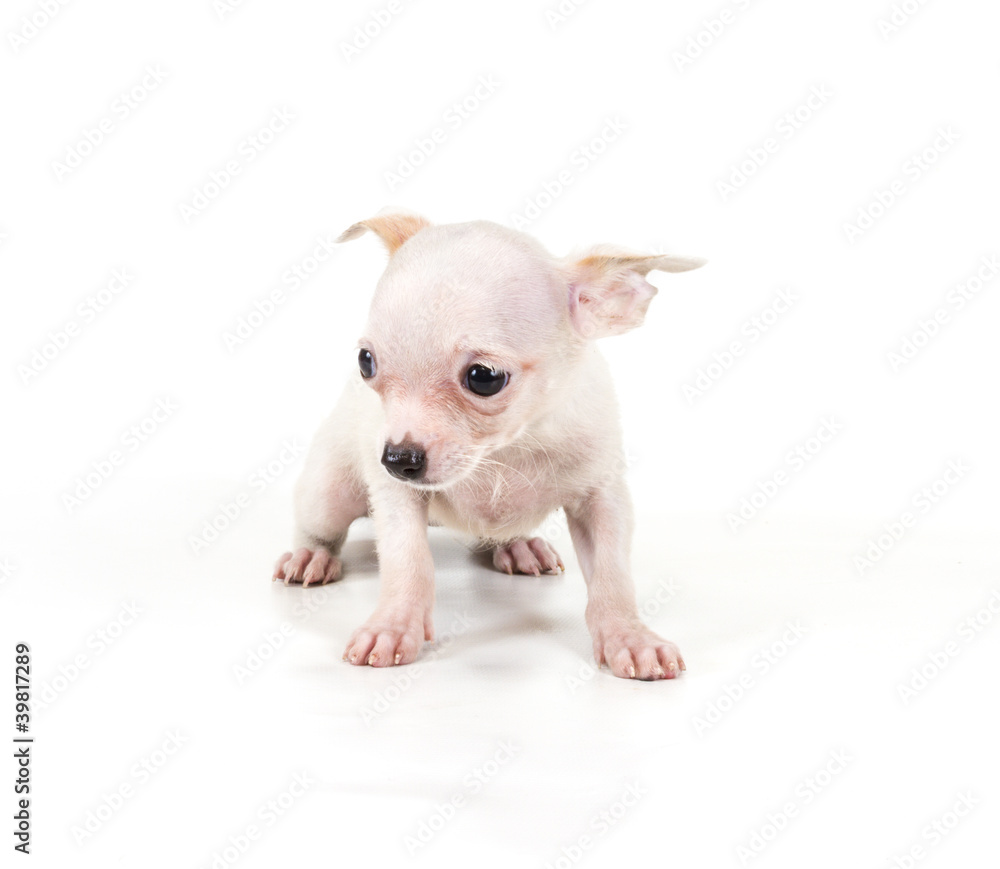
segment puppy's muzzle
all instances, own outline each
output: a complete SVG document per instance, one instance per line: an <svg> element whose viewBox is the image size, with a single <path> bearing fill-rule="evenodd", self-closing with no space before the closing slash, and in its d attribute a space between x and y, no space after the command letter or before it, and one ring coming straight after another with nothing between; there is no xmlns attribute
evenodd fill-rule
<svg viewBox="0 0 1000 869"><path fill-rule="evenodd" d="M426 455L424 450L418 446L411 444L403 444L395 445L386 443L381 461L389 473L400 479L408 481L417 481L424 476L426 469Z"/></svg>

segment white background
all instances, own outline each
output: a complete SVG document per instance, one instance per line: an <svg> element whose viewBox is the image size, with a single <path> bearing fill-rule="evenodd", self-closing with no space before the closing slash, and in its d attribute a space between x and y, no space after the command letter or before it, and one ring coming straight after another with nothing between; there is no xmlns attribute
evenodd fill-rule
<svg viewBox="0 0 1000 869"><path fill-rule="evenodd" d="M985 2L836 3L542 4L382 3L71 3L52 14L21 0L3 10L0 259L3 418L0 621L11 674L14 642L30 643L33 659L32 859L37 866L402 865L530 865L985 866L998 803L995 684L997 588L997 278L966 283L999 250L997 9ZM439 633L456 639L427 647L417 668L377 672L340 663L345 638L371 611L377 590L371 528L360 522L345 550L345 581L322 591L270 585L271 562L289 545L295 458L263 486L254 472L306 442L342 387L385 254L372 237L339 248L236 348L224 340L319 244L390 203L444 222L484 219L526 227L557 255L601 241L709 259L699 272L652 276L661 290L642 330L604 342L618 379L637 515L634 577L651 624L682 646L690 670L676 683L632 684L590 670L582 580L561 527L546 529L569 566L562 579L511 579L487 569L455 535L434 531ZM748 326L784 290L795 301L755 340ZM117 270L130 282L93 316L80 313ZM239 515L207 546L192 545L197 534L237 503ZM127 435L160 401L177 409L136 441ZM392 177L437 127L440 140L401 183ZM964 799L976 806L942 837L929 826ZM264 147L256 137L277 111L292 118ZM312 784L268 815L297 772ZM934 678L913 698L899 693L922 667ZM735 529L732 517L757 492L755 513ZM233 159L239 169L219 191L211 181ZM838 430L828 443L809 441L826 420ZM153 754L174 732L182 746L171 756ZM737 340L744 351L726 367L717 359ZM835 751L852 760L818 777ZM117 449L121 463L87 483ZM958 284L977 290L959 309ZM907 338L919 350L896 365Z"/></svg>

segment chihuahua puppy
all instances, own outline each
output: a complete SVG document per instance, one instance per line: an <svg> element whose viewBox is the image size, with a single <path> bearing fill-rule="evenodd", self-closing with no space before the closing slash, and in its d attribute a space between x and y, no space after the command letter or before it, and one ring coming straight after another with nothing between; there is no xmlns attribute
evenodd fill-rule
<svg viewBox="0 0 1000 869"><path fill-rule="evenodd" d="M337 241L349 241L370 230L382 240L391 257L375 291L366 331L359 342L358 371L313 441L295 493L296 547L278 560L273 578L304 586L337 581L343 570L338 555L353 520L370 514L376 528L381 587L374 614L351 636L343 657L353 664L379 667L412 663L425 640L433 639L434 568L426 530L429 522L463 530L491 549L498 570L536 575L564 568L549 543L531 534L553 510L562 507L589 593L585 616L598 666L606 664L616 676L648 680L675 677L686 666L676 646L654 633L640 621L629 563L633 516L623 473L623 450L611 375L594 339L639 327L657 289L644 279L650 271L683 272L704 264L698 259L640 254L600 245L575 258L556 259L527 234L484 221L437 226L414 214L384 213L349 227Z"/></svg>

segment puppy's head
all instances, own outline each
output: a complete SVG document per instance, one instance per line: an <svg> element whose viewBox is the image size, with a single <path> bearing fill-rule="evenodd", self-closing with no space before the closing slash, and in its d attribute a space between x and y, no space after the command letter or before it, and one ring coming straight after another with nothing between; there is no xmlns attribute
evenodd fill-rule
<svg viewBox="0 0 1000 869"><path fill-rule="evenodd" d="M383 240L391 257L376 289L366 330L359 344L359 371L363 382L381 397L385 423L373 445L390 475L426 490L444 488L468 475L495 451L514 442L575 384L573 377L586 343L593 338L621 333L640 325L656 289L643 278L650 270L683 271L702 265L701 260L635 254L608 247L597 247L578 257L556 260L528 235L487 222L435 226L415 215L390 212L351 226L338 240L347 241L371 230Z"/></svg>

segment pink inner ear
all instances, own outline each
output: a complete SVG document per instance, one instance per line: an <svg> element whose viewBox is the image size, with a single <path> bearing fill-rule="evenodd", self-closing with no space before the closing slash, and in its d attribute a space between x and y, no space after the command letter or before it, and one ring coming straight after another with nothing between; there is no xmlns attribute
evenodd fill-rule
<svg viewBox="0 0 1000 869"><path fill-rule="evenodd" d="M568 304L571 317L575 315L579 307L579 286L574 282L569 284L568 289Z"/></svg>
<svg viewBox="0 0 1000 869"><path fill-rule="evenodd" d="M600 337L606 333L602 325L601 318L597 310L599 299L587 293L581 284L574 282L569 285L568 295L570 319L571 323L579 335L588 340Z"/></svg>
<svg viewBox="0 0 1000 869"><path fill-rule="evenodd" d="M584 317L581 309L580 292L579 285L574 282L569 284L568 289L568 308L571 322L578 332L584 333Z"/></svg>
<svg viewBox="0 0 1000 869"><path fill-rule="evenodd" d="M656 287L647 282L639 273L625 269L597 276L593 282L579 281L570 285L569 294L570 315L575 328L585 338L596 338L624 333L642 324L648 305L657 292Z"/></svg>

